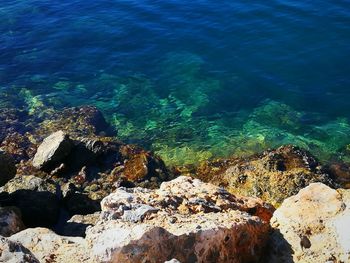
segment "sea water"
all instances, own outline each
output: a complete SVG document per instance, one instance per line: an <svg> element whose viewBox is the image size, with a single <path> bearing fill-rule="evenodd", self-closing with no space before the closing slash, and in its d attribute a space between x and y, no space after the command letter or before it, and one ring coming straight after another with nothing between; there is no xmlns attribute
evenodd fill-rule
<svg viewBox="0 0 350 263"><path fill-rule="evenodd" d="M0 8L0 107L13 107L27 109L31 115L39 114L43 107L57 109L88 104L97 106L115 128L117 137L127 142L139 144L159 154L169 164L194 164L207 159L232 155L243 156L285 144L295 144L307 149L323 161L340 160L350 162L350 2L345 0L296 1L290 0L252 1L190 1L170 0L166 1L146 0L1 0Z"/></svg>

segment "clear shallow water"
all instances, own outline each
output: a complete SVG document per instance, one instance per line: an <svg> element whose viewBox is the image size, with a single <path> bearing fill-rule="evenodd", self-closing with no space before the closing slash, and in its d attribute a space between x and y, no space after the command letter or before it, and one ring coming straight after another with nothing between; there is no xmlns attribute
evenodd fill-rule
<svg viewBox="0 0 350 263"><path fill-rule="evenodd" d="M0 108L13 106L28 108L32 114L39 114L43 108L52 107L57 108L87 104L93 104L100 108L108 119L118 130L117 136L121 139L140 144L159 153L169 164L193 163L209 158L233 154L243 155L288 143L296 144L308 149L325 161L336 159L350 160L350 125L349 121L350 81L350 3L346 1L249 1L131 1L104 0L97 1L2 0L0 7Z"/></svg>

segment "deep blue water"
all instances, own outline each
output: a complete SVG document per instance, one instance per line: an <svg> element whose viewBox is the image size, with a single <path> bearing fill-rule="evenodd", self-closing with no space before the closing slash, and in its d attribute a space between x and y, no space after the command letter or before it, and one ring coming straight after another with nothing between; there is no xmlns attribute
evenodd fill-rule
<svg viewBox="0 0 350 263"><path fill-rule="evenodd" d="M169 163L191 163L208 158L233 154L242 155L288 143L294 143L310 150L323 160L340 159L350 161L350 110L350 2L337 0L305 1L177 1L66 0L1 0L0 9L0 107L25 107L33 114L37 114L44 106L57 108L85 104L94 104L102 110L107 118L118 130L117 137L140 144L159 153Z"/></svg>

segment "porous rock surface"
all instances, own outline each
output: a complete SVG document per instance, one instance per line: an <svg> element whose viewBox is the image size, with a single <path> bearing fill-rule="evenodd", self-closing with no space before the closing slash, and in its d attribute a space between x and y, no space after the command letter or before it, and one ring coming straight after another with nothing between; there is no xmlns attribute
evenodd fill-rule
<svg viewBox="0 0 350 263"><path fill-rule="evenodd" d="M14 242L10 240L7 238L0 236L0 262L13 263L39 263L39 262L33 254L19 242Z"/></svg>
<svg viewBox="0 0 350 263"><path fill-rule="evenodd" d="M296 195L285 200L281 206L275 212L271 221L271 225L274 229L271 241L271 250L270 263L285 262L350 262L350 190L335 190L321 183L314 183L303 189Z"/></svg>
<svg viewBox="0 0 350 263"><path fill-rule="evenodd" d="M248 196L256 196L276 206L280 205L284 199L293 195L297 194L299 190L314 182L321 182L334 187L334 183L329 174L325 172L315 158L306 151L296 146L288 145L246 158L236 158L204 163L196 170L197 177L203 180L217 185L221 185L233 193Z"/></svg>
<svg viewBox="0 0 350 263"><path fill-rule="evenodd" d="M13 242L22 244L22 246L29 250L35 257L39 262L51 263L56 262L68 262L72 263L87 262L92 262L89 257L89 253L87 249L86 243L84 239L79 237L66 237L55 234L54 232L48 229L44 228L29 228L11 236L9 240Z"/></svg>
<svg viewBox="0 0 350 263"><path fill-rule="evenodd" d="M98 262L163 262L175 258L181 262L254 262L260 258L265 246L269 230L269 220L273 211L271 207L259 199L234 196L223 189L189 177L181 176L171 181L162 183L160 189L152 190L141 188L128 189L120 188L105 198L101 202L102 212L101 220L93 227L87 229L86 238L92 253L92 259Z"/></svg>

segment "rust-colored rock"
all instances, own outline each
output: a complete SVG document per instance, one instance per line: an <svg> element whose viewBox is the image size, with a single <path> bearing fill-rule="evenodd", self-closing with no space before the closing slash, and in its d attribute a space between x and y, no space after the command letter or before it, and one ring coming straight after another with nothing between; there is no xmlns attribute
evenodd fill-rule
<svg viewBox="0 0 350 263"><path fill-rule="evenodd" d="M170 173L167 169L163 161L158 157L149 152L142 150L132 155L130 159L126 159L125 166L122 173L129 182L137 183L141 186L153 187L157 187L161 182L166 181L170 179ZM140 185L141 182L144 182L143 185ZM146 184L145 181L147 180L149 181Z"/></svg>

